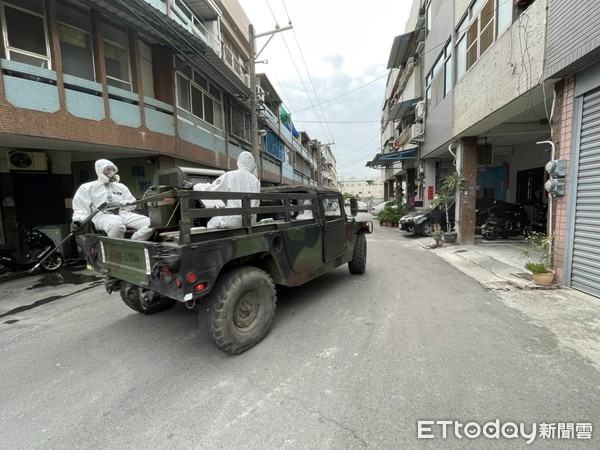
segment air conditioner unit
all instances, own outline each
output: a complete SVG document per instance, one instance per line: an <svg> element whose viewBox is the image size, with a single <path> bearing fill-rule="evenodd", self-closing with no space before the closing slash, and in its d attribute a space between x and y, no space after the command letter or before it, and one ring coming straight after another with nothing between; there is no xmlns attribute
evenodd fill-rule
<svg viewBox="0 0 600 450"><path fill-rule="evenodd" d="M411 127L411 142L416 141L420 141L422 140L423 132L423 125L420 123L414 123Z"/></svg>
<svg viewBox="0 0 600 450"><path fill-rule="evenodd" d="M425 112L425 103L424 101L420 101L416 104L415 111L415 118L418 122L422 122L424 118Z"/></svg>
<svg viewBox="0 0 600 450"><path fill-rule="evenodd" d="M47 155L43 152L21 151L12 151L8 153L8 164L9 170L18 171L48 171L48 166Z"/></svg>

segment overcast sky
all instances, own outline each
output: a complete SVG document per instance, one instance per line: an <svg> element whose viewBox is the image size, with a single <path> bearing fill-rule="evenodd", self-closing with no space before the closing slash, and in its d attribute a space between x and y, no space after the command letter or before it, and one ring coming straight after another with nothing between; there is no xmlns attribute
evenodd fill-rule
<svg viewBox="0 0 600 450"><path fill-rule="evenodd" d="M277 33L260 54L258 60L268 59L268 64L257 64L256 73L265 73L278 92L298 131L306 131L310 137L323 143L334 142L332 149L337 161L338 178L376 176L380 173L364 166L380 149L380 116L388 71L386 67L394 37L404 32L412 0L372 0L365 2L354 2L338 0L239 0L255 29L256 34L272 31L278 23L282 29L291 20L294 29ZM268 37L257 38L257 52L263 48Z"/></svg>

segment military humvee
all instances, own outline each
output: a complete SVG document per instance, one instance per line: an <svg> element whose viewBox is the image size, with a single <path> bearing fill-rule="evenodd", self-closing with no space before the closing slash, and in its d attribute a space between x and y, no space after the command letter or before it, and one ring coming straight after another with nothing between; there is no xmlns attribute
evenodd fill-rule
<svg viewBox="0 0 600 450"><path fill-rule="evenodd" d="M124 303L137 312L150 314L165 310L180 302L199 310L201 324L211 342L224 351L233 354L240 354L261 341L269 330L274 314L277 296L276 285L298 286L347 263L351 274L361 274L365 272L367 253L366 233L372 233L372 222L355 221L357 203L352 201L351 214L347 215L341 193L332 189L307 186L283 186L263 189L261 193L204 192L182 189L179 180L186 175L180 172L174 181L175 186L161 185L151 187L141 200L147 207L155 233L152 241L110 238L93 234L86 235L86 250L88 265L106 275L105 287L109 293L119 292ZM241 215L243 227L224 229L206 229L208 218L225 215ZM223 208L226 200L239 199L243 205L239 208ZM251 206L257 199L261 206Z"/></svg>

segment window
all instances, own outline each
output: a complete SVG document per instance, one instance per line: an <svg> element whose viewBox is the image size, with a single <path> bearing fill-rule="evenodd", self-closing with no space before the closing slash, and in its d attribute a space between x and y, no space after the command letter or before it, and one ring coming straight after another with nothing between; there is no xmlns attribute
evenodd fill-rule
<svg viewBox="0 0 600 450"><path fill-rule="evenodd" d="M452 89L453 85L452 72L452 46L450 40L444 48L430 71L426 76L426 92L425 96L426 100L427 112L433 111Z"/></svg>
<svg viewBox="0 0 600 450"><path fill-rule="evenodd" d="M19 3L23 7L5 3L2 9L2 24L5 31L5 46L7 59L44 68L51 68L51 64L46 22L44 16L43 2L28 0Z"/></svg>
<svg viewBox="0 0 600 450"><path fill-rule="evenodd" d="M230 113L229 121L230 119L230 130L232 134L240 138L249 142L251 141L250 132L250 126L251 122L250 113L244 109L241 105L231 104L229 109Z"/></svg>
<svg viewBox="0 0 600 450"><path fill-rule="evenodd" d="M103 22L105 60L107 83L112 86L131 91L132 89L128 38L126 30L108 21Z"/></svg>
<svg viewBox="0 0 600 450"><path fill-rule="evenodd" d="M324 198L322 201L323 208L325 215L326 220L331 220L341 218L341 211L342 209L339 202L339 199L335 198Z"/></svg>
<svg viewBox="0 0 600 450"><path fill-rule="evenodd" d="M433 22L439 11L443 0L427 0L426 11L426 29L428 33L431 30Z"/></svg>
<svg viewBox="0 0 600 450"><path fill-rule="evenodd" d="M67 3L60 2L57 8L58 30L61 54L63 72L70 75L94 81L95 77L92 44L90 29L90 19L88 11L73 6Z"/></svg>
<svg viewBox="0 0 600 450"><path fill-rule="evenodd" d="M456 31L456 79L460 79L477 61L481 56L492 44L496 38L510 26L512 18L512 2L504 0L475 0L472 4Z"/></svg>
<svg viewBox="0 0 600 450"><path fill-rule="evenodd" d="M139 41L140 60L141 72L142 84L144 96L155 98L154 90L154 86L152 64L152 51L149 45L142 41Z"/></svg>
<svg viewBox="0 0 600 450"><path fill-rule="evenodd" d="M177 101L178 107L211 124L220 129L223 129L222 99L222 95L221 91L198 72L189 66L183 66L177 73L176 79L177 85ZM176 58L176 65L180 66L182 62L181 58Z"/></svg>

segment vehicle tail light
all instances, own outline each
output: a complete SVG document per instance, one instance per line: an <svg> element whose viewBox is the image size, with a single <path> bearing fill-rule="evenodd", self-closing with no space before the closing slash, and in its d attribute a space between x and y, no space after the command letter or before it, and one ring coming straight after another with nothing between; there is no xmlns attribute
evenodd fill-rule
<svg viewBox="0 0 600 450"><path fill-rule="evenodd" d="M177 288L181 288L182 284L182 281L180 277L178 276L176 276L174 281L175 285Z"/></svg>
<svg viewBox="0 0 600 450"><path fill-rule="evenodd" d="M192 284L196 282L197 280L197 275L193 272L188 272L185 277L186 281L190 284Z"/></svg>
<svg viewBox="0 0 600 450"><path fill-rule="evenodd" d="M205 289L207 284L205 283L199 283L194 286L194 291L199 292L204 290Z"/></svg>

